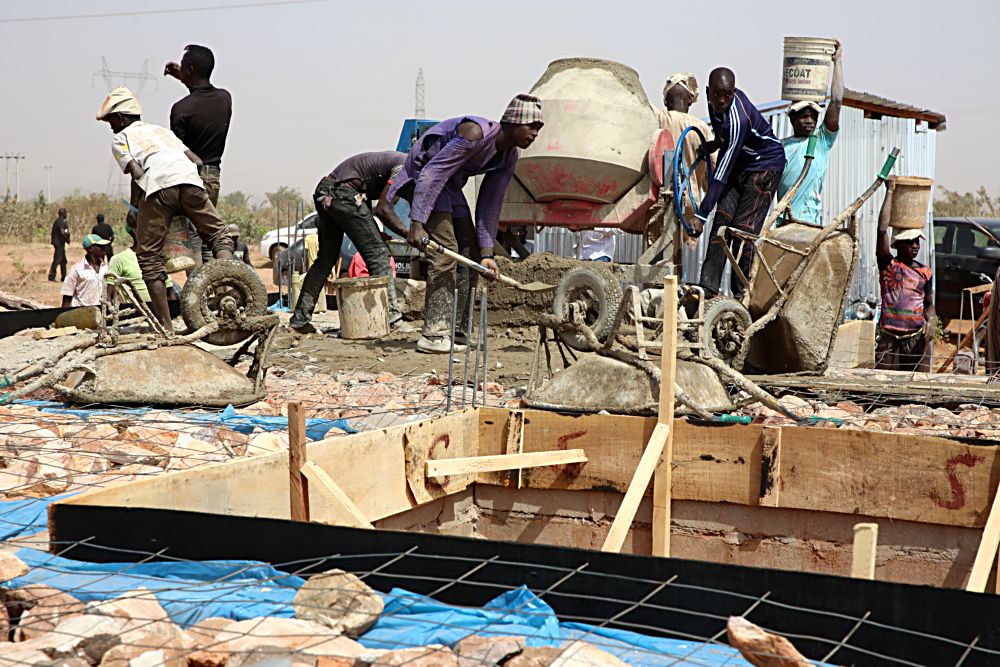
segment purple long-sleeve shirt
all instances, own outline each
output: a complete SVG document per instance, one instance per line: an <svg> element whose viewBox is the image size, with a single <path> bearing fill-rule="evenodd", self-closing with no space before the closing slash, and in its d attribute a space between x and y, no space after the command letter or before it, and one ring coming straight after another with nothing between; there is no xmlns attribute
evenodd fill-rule
<svg viewBox="0 0 1000 667"><path fill-rule="evenodd" d="M411 200L410 218L424 224L434 210L452 213L455 217L472 216L461 190L471 176L485 174L478 193L475 219L479 246L492 249L496 235L505 191L513 175L518 156L516 147L499 154L496 148L496 139L501 127L501 123L474 116L464 116L443 121L429 129L410 150L401 172L391 186L388 194L390 198L398 194ZM468 141L458 133L458 126L465 121L477 122L483 133L483 138L475 142ZM412 183L412 194L407 186Z"/></svg>

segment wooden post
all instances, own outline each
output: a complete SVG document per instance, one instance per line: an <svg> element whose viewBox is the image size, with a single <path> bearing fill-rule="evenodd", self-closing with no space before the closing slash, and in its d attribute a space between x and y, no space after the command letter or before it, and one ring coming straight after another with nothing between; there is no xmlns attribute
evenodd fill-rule
<svg viewBox="0 0 1000 667"><path fill-rule="evenodd" d="M287 408L288 418L290 505L290 516L293 521L309 521L309 510L308 481L303 477L302 468L306 460L306 427L303 409L301 402L289 402Z"/></svg>
<svg viewBox="0 0 1000 667"><path fill-rule="evenodd" d="M665 278L663 301L664 319L661 355L661 380L659 398L658 424L665 424L668 428L667 439L664 450L661 454L654 474L653 487L652 552L654 556L670 557L671 496L676 366L677 320L677 284L676 277Z"/></svg>
<svg viewBox="0 0 1000 667"><path fill-rule="evenodd" d="M984 530L982 540L976 554L966 590L974 592L984 592L992 566L1000 546L1000 487L995 494L990 512Z"/></svg>
<svg viewBox="0 0 1000 667"><path fill-rule="evenodd" d="M854 526L854 536L851 573L851 577L873 580L875 575L876 553L878 530L878 523L859 523Z"/></svg>

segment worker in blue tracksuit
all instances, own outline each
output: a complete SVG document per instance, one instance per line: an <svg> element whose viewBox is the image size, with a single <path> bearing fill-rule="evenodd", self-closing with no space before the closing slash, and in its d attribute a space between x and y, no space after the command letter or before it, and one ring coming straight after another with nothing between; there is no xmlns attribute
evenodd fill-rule
<svg viewBox="0 0 1000 667"><path fill-rule="evenodd" d="M701 233L712 211L716 209L713 233L701 272L700 283L709 298L718 294L726 259L721 240L714 231L720 226L729 226L754 235L759 233L782 175L786 161L782 144L774 135L769 124L744 93L735 86L735 74L727 68L717 68L710 73L707 89L710 117L715 139L703 146L705 151L719 150L718 164L692 225L695 237ZM746 243L738 258L740 268L748 275L753 255L752 244ZM731 280L732 293L738 297L743 291L743 285L734 274ZM738 240L734 239L730 243L734 253L738 250Z"/></svg>

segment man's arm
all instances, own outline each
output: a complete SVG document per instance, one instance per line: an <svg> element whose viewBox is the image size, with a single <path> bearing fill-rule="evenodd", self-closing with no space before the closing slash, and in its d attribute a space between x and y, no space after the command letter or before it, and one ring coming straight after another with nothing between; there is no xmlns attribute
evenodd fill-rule
<svg viewBox="0 0 1000 667"><path fill-rule="evenodd" d="M401 220L395 210L394 206L396 198L390 201L388 197L388 192L391 186L391 182L388 182L385 186L380 194L374 213L383 224L386 227L401 238L407 238L407 231Z"/></svg>
<svg viewBox="0 0 1000 667"><path fill-rule="evenodd" d="M883 260L891 258L891 247L888 232L888 224L890 219L894 186L893 182L887 180L886 185L886 194L879 214L876 251L876 256L878 260Z"/></svg>
<svg viewBox="0 0 1000 667"><path fill-rule="evenodd" d="M735 167L736 162L747 136L750 121L739 110L740 100L735 96L727 116L730 123L729 134L730 138L719 158L713 177L710 181L707 191L696 214L697 219L691 222L695 232L695 236L700 235L704 224L715 207Z"/></svg>
<svg viewBox="0 0 1000 667"><path fill-rule="evenodd" d="M933 340L936 334L936 315L933 296L932 281L929 279L925 285L924 306L924 322L923 332L925 340L929 342Z"/></svg>
<svg viewBox="0 0 1000 667"><path fill-rule="evenodd" d="M185 150L185 154L188 158L191 161L199 168L203 166L203 162L200 157L195 154L189 150Z"/></svg>
<svg viewBox="0 0 1000 667"><path fill-rule="evenodd" d="M72 304L72 296L62 295L61 308L70 308Z"/></svg>
<svg viewBox="0 0 1000 667"><path fill-rule="evenodd" d="M180 65L176 62L171 61L166 64L164 70L164 76L170 76L180 81Z"/></svg>
<svg viewBox="0 0 1000 667"><path fill-rule="evenodd" d="M839 132L839 122L844 94L844 85L842 65L842 45L838 39L833 57L833 74L831 88L831 99L824 116L824 125L829 132L834 133Z"/></svg>

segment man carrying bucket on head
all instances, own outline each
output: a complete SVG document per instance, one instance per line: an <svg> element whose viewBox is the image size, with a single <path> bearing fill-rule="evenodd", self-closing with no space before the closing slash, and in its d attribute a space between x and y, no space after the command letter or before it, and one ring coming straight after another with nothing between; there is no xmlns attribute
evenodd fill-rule
<svg viewBox="0 0 1000 667"><path fill-rule="evenodd" d="M399 177L388 193L389 198L402 197L411 203L409 241L419 248L424 235L444 247L481 263L497 279L500 272L492 254L505 192L513 176L519 152L532 144L543 124L541 101L532 95L519 94L511 101L499 122L475 116L461 116L444 121L430 128L411 148ZM431 253L426 284L423 334L416 345L419 352L447 354L450 350L450 325L454 292L458 288L457 313L466 313L477 276L442 253ZM485 174L477 198L475 224L462 190L468 179L478 174ZM466 343L466 334L459 324L455 340ZM455 350L464 349L464 345L456 343Z"/></svg>
<svg viewBox="0 0 1000 667"><path fill-rule="evenodd" d="M121 86L109 94L96 116L97 120L107 122L113 131L112 153L122 170L132 177L131 205L137 209L135 224L138 242L137 257L156 317L168 332L172 330L165 283L167 277L163 252L169 224L174 216L185 216L191 220L203 242L210 246L216 259L233 259L233 242L208 196L197 170L200 160L168 129L141 121L141 106L130 90Z"/></svg>
<svg viewBox="0 0 1000 667"><path fill-rule="evenodd" d="M833 57L833 71L829 104L823 117L823 123L816 130L821 108L816 102L808 101L795 102L789 107L788 115L794 134L782 141L787 162L778 187L777 194L779 201L796 182L805 164L805 155L808 138L815 132L817 140L810 170L790 204L790 215L793 220L821 227L822 194L830 153L839 133L839 120L844 92L844 84L841 63L842 48L838 39Z"/></svg>
<svg viewBox="0 0 1000 667"><path fill-rule="evenodd" d="M891 213L894 183L889 180L879 219L876 254L880 277L882 305L876 352L876 369L929 372L930 359L926 351L927 343L933 340L936 328L931 269L916 260L921 240L926 238L920 229L895 230L890 247L887 229Z"/></svg>

